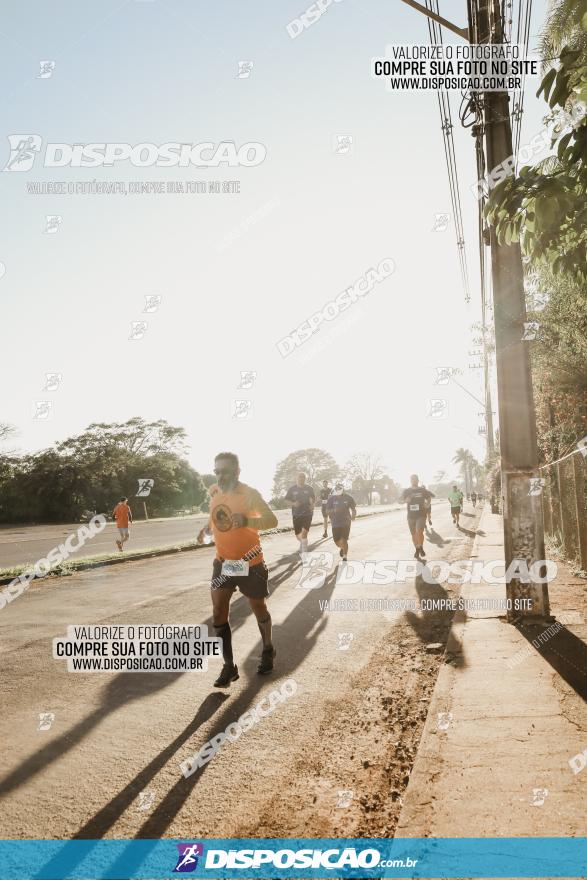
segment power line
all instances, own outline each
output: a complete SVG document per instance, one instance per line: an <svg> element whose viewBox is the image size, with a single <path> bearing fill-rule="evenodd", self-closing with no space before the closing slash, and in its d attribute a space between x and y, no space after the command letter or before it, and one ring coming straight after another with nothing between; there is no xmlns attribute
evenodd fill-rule
<svg viewBox="0 0 587 880"><path fill-rule="evenodd" d="M464 227L462 216L462 210L453 135L453 124L449 93L438 91L437 96L440 115L446 163L448 172L449 186L456 233L459 265L466 303L469 303L471 299L465 246ZM430 41L433 45L443 44L441 26L433 20L427 19ZM440 15L438 0L425 0L427 9ZM431 8L434 1L436 9Z"/></svg>
<svg viewBox="0 0 587 880"><path fill-rule="evenodd" d="M512 123L513 154L516 162L516 171L518 166L518 154L520 146L523 113L524 109L526 74L523 72L520 89L514 92L512 103L512 111L511 115ZM517 45L523 46L523 58L527 55L529 44L533 0L520 0L517 17L516 38ZM505 35L503 41L507 41Z"/></svg>

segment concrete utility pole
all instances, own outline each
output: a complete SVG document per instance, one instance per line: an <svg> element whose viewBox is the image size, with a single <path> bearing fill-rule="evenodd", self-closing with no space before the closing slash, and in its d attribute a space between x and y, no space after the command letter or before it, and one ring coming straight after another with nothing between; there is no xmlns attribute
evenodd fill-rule
<svg viewBox="0 0 587 880"><path fill-rule="evenodd" d="M499 416L504 528L504 544L506 569L517 558L529 564L545 558L542 512L540 493L532 494L532 480L539 478L537 438L528 342L523 341L526 313L523 268L519 244L499 244L493 226L490 231ZM489 172L510 158L513 153L508 92L485 92L483 98L483 105L487 168ZM478 0L467 5L471 14L469 29L473 43L503 43L500 0ZM519 617L541 618L549 616L548 584L525 583L514 578L507 586L507 597L511 599L532 599L532 607L521 614L513 609L507 614L510 620Z"/></svg>
<svg viewBox="0 0 587 880"><path fill-rule="evenodd" d="M490 229L497 373L500 450L501 454L504 534L504 551L506 570L514 560L524 561L530 569L532 564L545 558L541 497L535 490L533 481L539 479L536 429L529 352L526 342L522 341L526 313L520 244L499 245L494 228ZM486 92L483 96L484 120L487 166L489 172L511 157L513 151L508 92ZM402 1L473 43L503 43L500 0L473 0L467 3L469 18L468 30L459 28L412 0ZM507 585L506 592L514 607L508 613L509 622L521 617L539 620L549 616L548 584L526 583L514 577ZM515 609L515 601L531 600L531 607L520 611Z"/></svg>

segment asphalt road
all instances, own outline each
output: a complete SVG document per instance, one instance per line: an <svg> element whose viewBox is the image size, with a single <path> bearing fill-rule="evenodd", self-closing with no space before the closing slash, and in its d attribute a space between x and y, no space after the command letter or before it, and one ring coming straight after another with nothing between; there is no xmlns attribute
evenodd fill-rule
<svg viewBox="0 0 587 880"><path fill-rule="evenodd" d="M47 553L80 528L80 524L50 525L10 527L0 529L0 569L21 564L32 564L45 557ZM209 520L206 515L138 522L131 524L131 537L125 548L134 550L168 546L194 540L202 527ZM71 558L116 552L115 539L118 535L114 523L109 522L105 529L72 554ZM276 511L279 526L291 526L291 510ZM383 506L377 508L359 507L358 512L391 509ZM316 510L314 519L316 523L320 518L320 511Z"/></svg>
<svg viewBox="0 0 587 880"><path fill-rule="evenodd" d="M378 645L399 625L419 636L422 617L397 610L325 612L318 603L325 599L417 597L422 592L412 579L403 585L336 585L334 572L320 589L299 589L300 563L292 533L268 535L263 542L270 573L270 605L278 654L274 674L262 678L255 673L261 646L256 622L245 598L237 592L230 607L234 649L241 677L227 692L212 687L222 661L212 659L208 671L188 673L67 673L65 661L52 659L52 638L64 634L69 624L211 624L209 586L213 550L143 560L39 582L0 611L1 702L0 733L3 745L3 774L0 783L0 817L4 838L133 838L234 836L245 824L250 830L290 775L295 760L312 749L328 706L352 693L354 676L367 665ZM349 560L411 559L413 551L403 510L357 520L352 529ZM297 683L296 693L234 742L225 744L211 761L186 780L178 765L289 678ZM468 532L458 532L450 520L448 505L436 504L432 543L427 543L429 559L468 558L475 520L470 509L462 521ZM312 529L310 549L337 550L316 526ZM353 633L351 650L339 650L339 633ZM55 715L48 730L39 730L41 712Z"/></svg>

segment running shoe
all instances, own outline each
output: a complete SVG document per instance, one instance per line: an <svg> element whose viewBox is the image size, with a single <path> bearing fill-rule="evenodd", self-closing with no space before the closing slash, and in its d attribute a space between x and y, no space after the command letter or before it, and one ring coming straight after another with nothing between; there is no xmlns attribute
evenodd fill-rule
<svg viewBox="0 0 587 880"><path fill-rule="evenodd" d="M239 677L238 667L234 664L233 665L225 663L220 674L214 683L214 687L224 688L229 686L231 682L236 681Z"/></svg>
<svg viewBox="0 0 587 880"><path fill-rule="evenodd" d="M266 675L272 671L274 666L273 661L276 655L276 649L272 646L267 648L263 649L260 662L257 668L258 675Z"/></svg>

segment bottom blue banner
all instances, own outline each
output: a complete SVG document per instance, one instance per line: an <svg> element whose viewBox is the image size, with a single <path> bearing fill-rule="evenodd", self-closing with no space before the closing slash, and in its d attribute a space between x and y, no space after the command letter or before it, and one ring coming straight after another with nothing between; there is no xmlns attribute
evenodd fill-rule
<svg viewBox="0 0 587 880"><path fill-rule="evenodd" d="M132 880L160 880L184 874L196 878L326 878L584 878L587 874L587 838L441 838L307 839L111 840L8 840L0 841L1 880Z"/></svg>

